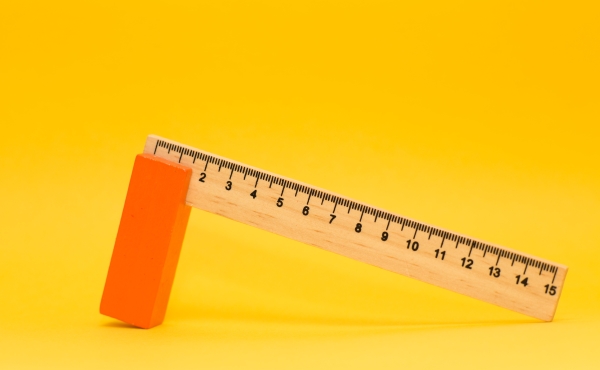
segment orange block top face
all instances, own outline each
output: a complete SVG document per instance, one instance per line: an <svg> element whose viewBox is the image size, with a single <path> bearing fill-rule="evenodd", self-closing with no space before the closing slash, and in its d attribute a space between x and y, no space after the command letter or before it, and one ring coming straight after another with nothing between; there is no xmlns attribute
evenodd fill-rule
<svg viewBox="0 0 600 370"><path fill-rule="evenodd" d="M149 328L162 323L166 309L185 231L191 208L185 204L192 169L148 154L143 154L136 157L106 282L100 309L101 313L142 328Z"/></svg>

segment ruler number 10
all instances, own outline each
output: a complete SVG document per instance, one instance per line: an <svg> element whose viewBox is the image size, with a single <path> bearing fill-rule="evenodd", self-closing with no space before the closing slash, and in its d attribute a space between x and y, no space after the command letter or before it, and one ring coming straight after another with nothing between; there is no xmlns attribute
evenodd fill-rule
<svg viewBox="0 0 600 370"><path fill-rule="evenodd" d="M407 249L412 249L413 251L417 251L419 248L419 243L417 241L407 240Z"/></svg>

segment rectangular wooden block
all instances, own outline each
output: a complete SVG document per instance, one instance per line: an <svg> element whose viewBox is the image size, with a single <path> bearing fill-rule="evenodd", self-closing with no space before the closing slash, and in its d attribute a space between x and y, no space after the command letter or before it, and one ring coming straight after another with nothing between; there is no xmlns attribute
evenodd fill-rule
<svg viewBox="0 0 600 370"><path fill-rule="evenodd" d="M192 172L191 168L148 154L141 154L136 157L119 228L110 264L100 308L101 313L141 328L150 328L162 323L166 310L184 236L191 208L186 205L186 198Z"/></svg>

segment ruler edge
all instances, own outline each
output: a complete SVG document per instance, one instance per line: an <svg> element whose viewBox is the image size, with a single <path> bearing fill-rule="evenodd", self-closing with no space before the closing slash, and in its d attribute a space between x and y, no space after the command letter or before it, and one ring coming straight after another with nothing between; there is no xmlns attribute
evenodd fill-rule
<svg viewBox="0 0 600 370"><path fill-rule="evenodd" d="M383 209L336 193L313 185L259 168L197 148L174 140L165 138L158 135L151 134L147 136L144 146L144 153L155 154L158 147L159 140L169 144L173 144L182 148L197 152L244 167L309 188L318 191L368 207L372 209L411 221L426 225L447 233L455 235L469 240L499 248L502 250L545 263L552 267L556 267L557 271L557 278L559 271L563 271L561 280L559 280L561 288L554 302L552 314L549 320L525 314L527 316L535 318L539 320L548 322L553 321L563 291L566 278L569 269L568 266L555 262L524 252L486 241L443 228L407 217L400 215L395 212L389 211ZM156 140L155 150L146 152L146 148L152 140ZM444 288L427 282L416 279L415 280L440 288ZM477 299L476 298L451 290L451 291L473 299ZM490 302L484 301L498 307L507 308ZM388 271L390 271L377 266L373 266ZM193 204L187 204L195 208ZM350 257L340 255L347 258ZM304 244L308 243L300 242ZM514 310L508 309L514 312Z"/></svg>

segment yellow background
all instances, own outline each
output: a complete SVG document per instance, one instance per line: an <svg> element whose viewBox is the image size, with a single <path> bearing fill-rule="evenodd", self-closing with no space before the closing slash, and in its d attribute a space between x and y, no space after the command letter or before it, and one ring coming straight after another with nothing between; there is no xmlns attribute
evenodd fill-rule
<svg viewBox="0 0 600 370"><path fill-rule="evenodd" d="M600 14L597 1L458 1L296 1L125 2L119 1L3 1L0 5L0 364L0 368L257 368L261 369L398 368L600 368L600 318L600 182L598 141L600 136ZM414 218L565 264L570 269L554 323L545 323L197 210L192 213L165 323L150 331L134 329L97 313L134 157L150 132L352 197Z"/></svg>

